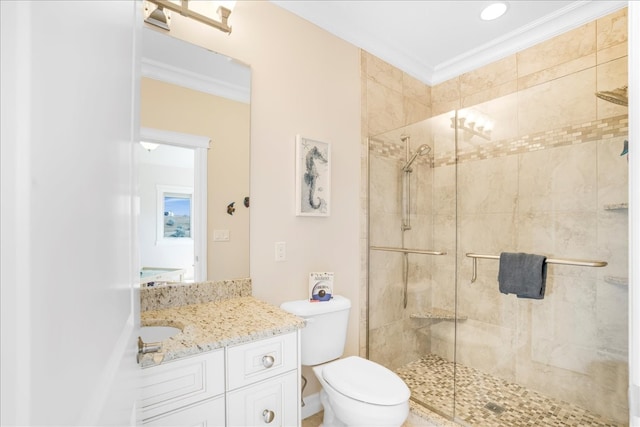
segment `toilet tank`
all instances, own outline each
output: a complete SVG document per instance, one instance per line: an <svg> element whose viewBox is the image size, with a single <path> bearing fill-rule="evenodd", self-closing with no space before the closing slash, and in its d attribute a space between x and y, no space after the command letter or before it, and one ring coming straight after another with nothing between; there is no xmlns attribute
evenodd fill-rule
<svg viewBox="0 0 640 427"><path fill-rule="evenodd" d="M343 355L346 338L349 312L351 305L350 300L335 294L332 299L328 301L311 302L307 300L288 301L282 304L280 308L306 320L306 327L301 330L301 364L305 366L312 366L324 363L338 358Z"/></svg>

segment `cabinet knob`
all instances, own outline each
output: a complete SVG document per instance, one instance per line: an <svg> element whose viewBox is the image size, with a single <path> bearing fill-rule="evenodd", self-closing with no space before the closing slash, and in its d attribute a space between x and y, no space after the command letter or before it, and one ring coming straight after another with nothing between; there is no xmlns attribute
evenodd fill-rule
<svg viewBox="0 0 640 427"><path fill-rule="evenodd" d="M273 356L269 355L265 355L262 359L263 366L266 368L269 368L273 366L275 362L275 358Z"/></svg>
<svg viewBox="0 0 640 427"><path fill-rule="evenodd" d="M262 414L264 420L267 424L271 423L274 419L275 418L275 414L273 411L266 409L265 409Z"/></svg>

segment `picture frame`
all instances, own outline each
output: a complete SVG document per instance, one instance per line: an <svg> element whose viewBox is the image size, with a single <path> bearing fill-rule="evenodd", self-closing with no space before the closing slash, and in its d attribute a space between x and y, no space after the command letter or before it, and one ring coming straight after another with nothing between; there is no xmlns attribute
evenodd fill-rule
<svg viewBox="0 0 640 427"><path fill-rule="evenodd" d="M295 177L296 185L295 207L297 216L305 216L326 217L330 215L331 201L331 148L330 143L307 138L296 135L296 173Z"/></svg>

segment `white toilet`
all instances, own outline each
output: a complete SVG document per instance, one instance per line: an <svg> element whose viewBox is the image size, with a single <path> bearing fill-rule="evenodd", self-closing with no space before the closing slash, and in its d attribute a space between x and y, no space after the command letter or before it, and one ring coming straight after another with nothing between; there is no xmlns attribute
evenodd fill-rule
<svg viewBox="0 0 640 427"><path fill-rule="evenodd" d="M303 300L286 302L281 305L282 309L307 320L307 326L302 329L301 346L301 365L311 366L322 386L321 401L324 408L323 427L380 426L396 427L401 426L408 416L410 391L406 384L392 371L374 362L355 356L339 359L343 354L347 331L348 317L351 304L347 298L335 295L330 301L314 302Z"/></svg>

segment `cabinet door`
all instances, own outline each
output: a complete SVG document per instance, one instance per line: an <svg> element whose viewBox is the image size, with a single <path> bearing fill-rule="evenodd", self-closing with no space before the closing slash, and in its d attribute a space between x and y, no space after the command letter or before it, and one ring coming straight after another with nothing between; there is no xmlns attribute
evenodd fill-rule
<svg viewBox="0 0 640 427"><path fill-rule="evenodd" d="M180 426L197 427L225 427L225 405L224 396L220 396L211 400L199 403L195 405L163 415L154 418L144 422L143 425L148 426L165 426L176 427Z"/></svg>
<svg viewBox="0 0 640 427"><path fill-rule="evenodd" d="M252 426L284 426L289 427L299 425L298 414L298 372L294 370L284 375L227 393L227 427Z"/></svg>
<svg viewBox="0 0 640 427"><path fill-rule="evenodd" d="M143 422L159 415L209 399L224 393L225 376L224 371L224 350L220 349L213 352L205 353L199 356L190 357L169 362L143 369L143 385L140 404Z"/></svg>

